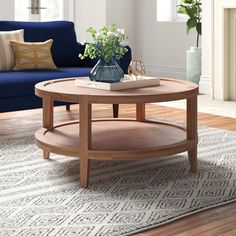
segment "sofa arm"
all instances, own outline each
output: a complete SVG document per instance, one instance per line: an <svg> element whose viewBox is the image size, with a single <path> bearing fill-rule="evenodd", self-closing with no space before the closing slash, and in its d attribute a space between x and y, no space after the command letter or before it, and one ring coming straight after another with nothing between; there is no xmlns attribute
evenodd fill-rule
<svg viewBox="0 0 236 236"><path fill-rule="evenodd" d="M128 67L131 61L131 48L129 46L125 46L128 50L124 56L119 60L117 60L117 62L120 66L126 75L128 71ZM79 58L78 57L80 67L91 67L91 68L95 66L98 60L97 58L95 59L86 58L82 60ZM79 44L80 46L80 51L82 55L85 49L85 45Z"/></svg>
<svg viewBox="0 0 236 236"><path fill-rule="evenodd" d="M128 72L128 68L132 59L132 57L131 48L129 46L125 46L128 50L124 56L119 60L117 62L120 66L125 74L129 73Z"/></svg>

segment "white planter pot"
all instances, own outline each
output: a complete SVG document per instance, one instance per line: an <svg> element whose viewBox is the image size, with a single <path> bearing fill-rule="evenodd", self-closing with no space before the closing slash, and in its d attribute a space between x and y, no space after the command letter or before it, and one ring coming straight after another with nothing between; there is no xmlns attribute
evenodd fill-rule
<svg viewBox="0 0 236 236"><path fill-rule="evenodd" d="M201 72L201 48L193 47L191 47L190 50L187 50L186 55L186 69L187 73L186 76L187 80L194 82L198 84L200 80Z"/></svg>

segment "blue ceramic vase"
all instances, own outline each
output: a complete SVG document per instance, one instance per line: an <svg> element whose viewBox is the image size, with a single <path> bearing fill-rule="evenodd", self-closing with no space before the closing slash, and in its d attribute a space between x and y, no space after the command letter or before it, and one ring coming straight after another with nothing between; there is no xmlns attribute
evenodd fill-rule
<svg viewBox="0 0 236 236"><path fill-rule="evenodd" d="M108 63L101 59L99 59L99 60L92 70L91 69L90 75L89 77L91 81L103 82L110 83L116 83L120 82L123 78L124 77L124 73L123 71L115 60L112 60Z"/></svg>

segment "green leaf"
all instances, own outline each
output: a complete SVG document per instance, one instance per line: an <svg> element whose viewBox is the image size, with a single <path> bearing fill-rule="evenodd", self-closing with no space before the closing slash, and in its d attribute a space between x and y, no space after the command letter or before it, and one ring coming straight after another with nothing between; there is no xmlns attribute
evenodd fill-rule
<svg viewBox="0 0 236 236"><path fill-rule="evenodd" d="M194 4L194 0L185 0L182 2L189 4Z"/></svg>
<svg viewBox="0 0 236 236"><path fill-rule="evenodd" d="M183 14L187 14L185 7L181 6L178 8L178 13Z"/></svg>
<svg viewBox="0 0 236 236"><path fill-rule="evenodd" d="M189 18L186 23L187 25L187 32L188 34L190 30L194 28L196 28L196 29L198 36L202 34L202 26L201 22L202 16L201 18L202 8L202 0L180 0L178 5L177 6L177 11L178 13L187 15ZM198 43L198 40L197 41Z"/></svg>
<svg viewBox="0 0 236 236"><path fill-rule="evenodd" d="M201 35L202 35L202 23L200 22L199 21L196 25L196 29L198 34Z"/></svg>
<svg viewBox="0 0 236 236"><path fill-rule="evenodd" d="M122 49L121 45L127 37L122 29L118 29L113 23L113 25L101 27L98 32L93 28L91 26L86 32L90 33L92 37L94 42L92 43L86 44L85 48L84 53L78 56L82 59L86 59L84 58L88 57L92 59L97 57L102 58L107 62L114 58L119 59L126 53L126 50Z"/></svg>
<svg viewBox="0 0 236 236"><path fill-rule="evenodd" d="M96 34L96 30L91 27L90 26L87 30L87 32L92 34Z"/></svg>
<svg viewBox="0 0 236 236"><path fill-rule="evenodd" d="M191 29L195 27L196 27L197 23L197 20L194 18L190 18L187 22L187 28L189 33L190 29Z"/></svg>
<svg viewBox="0 0 236 236"><path fill-rule="evenodd" d="M188 9L188 13L190 17L194 17L198 12L198 8L197 7L193 7Z"/></svg>

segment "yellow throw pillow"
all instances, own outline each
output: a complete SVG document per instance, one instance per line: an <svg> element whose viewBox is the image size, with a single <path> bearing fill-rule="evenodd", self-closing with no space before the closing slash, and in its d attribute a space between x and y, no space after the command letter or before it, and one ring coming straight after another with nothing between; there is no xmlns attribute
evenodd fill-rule
<svg viewBox="0 0 236 236"><path fill-rule="evenodd" d="M15 64L15 60L14 53L11 46L10 41L15 40L24 42L24 30L22 29L23 30L7 31L0 31L0 71L7 71L12 70Z"/></svg>
<svg viewBox="0 0 236 236"><path fill-rule="evenodd" d="M51 48L53 41L52 39L51 39L44 42L25 42L11 41L11 43L13 50L15 54L16 63L14 69L15 70L30 70L51 69L56 69L51 53Z"/></svg>

